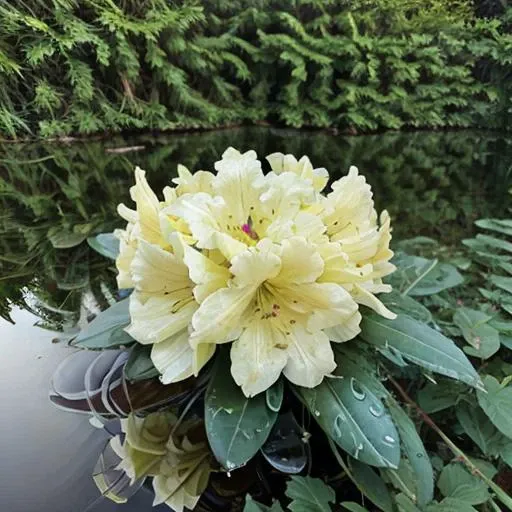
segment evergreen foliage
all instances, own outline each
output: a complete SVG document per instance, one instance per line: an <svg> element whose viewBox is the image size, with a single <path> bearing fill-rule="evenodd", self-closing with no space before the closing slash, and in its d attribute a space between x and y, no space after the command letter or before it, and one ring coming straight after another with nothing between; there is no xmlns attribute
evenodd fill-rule
<svg viewBox="0 0 512 512"><path fill-rule="evenodd" d="M331 127L360 132L409 127L508 127L512 111L511 69L512 61L511 8L499 13L499 18L477 18L469 1L423 0L255 0L251 1L187 0L172 3L165 0L24 0L16 3L0 1L0 137L11 138L31 136L54 137L139 129L167 130L211 127L266 120L290 126Z"/></svg>

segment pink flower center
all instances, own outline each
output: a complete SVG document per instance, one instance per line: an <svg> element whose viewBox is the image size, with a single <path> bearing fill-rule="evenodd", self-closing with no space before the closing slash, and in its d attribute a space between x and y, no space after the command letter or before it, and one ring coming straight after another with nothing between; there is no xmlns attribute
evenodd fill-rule
<svg viewBox="0 0 512 512"><path fill-rule="evenodd" d="M246 234L252 239L254 240L258 240L259 238L256 232L255 231L254 232L250 223L246 223L241 226L242 231Z"/></svg>

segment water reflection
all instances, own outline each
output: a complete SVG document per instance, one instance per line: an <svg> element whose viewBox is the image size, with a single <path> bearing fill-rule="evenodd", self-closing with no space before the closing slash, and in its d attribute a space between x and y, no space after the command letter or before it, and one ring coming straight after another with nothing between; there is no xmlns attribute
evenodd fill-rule
<svg viewBox="0 0 512 512"><path fill-rule="evenodd" d="M0 478L0 509L13 512L35 510L33 503L45 503L38 510L81 510L98 495L89 475L104 439L99 433L94 437L85 418L56 411L47 402L47 382L59 360L70 352L62 343L93 315L116 299L115 272L112 262L90 250L85 240L90 235L111 230L121 224L115 210L119 202L128 201L134 166L138 165L148 171L148 178L155 191L164 187L176 175L176 164L182 163L193 169L210 169L223 150L232 145L241 150L255 149L261 157L275 151L309 155L315 166L324 166L335 176L343 175L351 164L358 165L373 186L378 208L388 207L394 221L394 234L396 239L422 234L436 237L448 243L459 240L471 232L473 220L482 216L503 214L507 209L508 189L512 183L512 139L495 134L483 134L471 132L395 134L359 137L341 137L319 132L308 133L258 127L158 138L117 139L68 145L0 145L0 298L1 370L8 384L3 390L2 404L11 412L1 417L3 459L12 467L0 466L0 474L9 473L8 478ZM151 497L138 494L127 510L149 510ZM97 510L118 510L114 504L102 503ZM118 149L137 146L135 151L127 152ZM76 458L82 445L82 459ZM48 332L30 326L34 323Z"/></svg>

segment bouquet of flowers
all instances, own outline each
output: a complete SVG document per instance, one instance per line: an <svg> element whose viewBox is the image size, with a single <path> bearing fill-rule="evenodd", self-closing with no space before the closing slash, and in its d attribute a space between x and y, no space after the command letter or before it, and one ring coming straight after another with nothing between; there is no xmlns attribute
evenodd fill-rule
<svg viewBox="0 0 512 512"><path fill-rule="evenodd" d="M82 408L103 421L121 417L121 430L106 447L115 466L101 465L93 477L104 495L120 502L127 498L125 490L151 477L156 503L166 503L173 511L193 510L215 475L235 475L239 468L248 468L259 453L273 469L286 474L309 472L312 454L311 437L322 437L341 467L350 476L369 466L397 470L405 465L422 480L412 501L421 505L433 499L432 468L414 424L383 382L392 375L392 368L415 364L428 374L435 372L481 388L480 378L462 351L450 340L424 322L422 306L410 296L393 290L388 277L396 270L392 262L390 218L386 211L376 213L370 187L354 166L345 177L331 183L328 170L314 167L308 158L275 153L266 157L270 168L265 174L254 150L243 153L229 147L215 165L216 173L178 168L178 176L159 199L147 183L144 170L137 168L131 194L135 209L121 204L117 211L127 222L125 229L98 236L89 243L104 255L115 259L122 299L99 315L74 339L74 345L88 350L74 355L84 361L86 389ZM54 383L53 402L63 405L67 399ZM246 510L268 510L247 497ZM303 419L308 415L316 426Z"/></svg>

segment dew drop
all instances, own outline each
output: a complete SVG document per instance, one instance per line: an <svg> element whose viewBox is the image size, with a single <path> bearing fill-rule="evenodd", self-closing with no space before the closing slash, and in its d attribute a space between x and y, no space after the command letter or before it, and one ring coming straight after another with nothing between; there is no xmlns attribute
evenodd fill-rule
<svg viewBox="0 0 512 512"><path fill-rule="evenodd" d="M396 443L396 441L392 436L386 435L383 440L385 444L389 445L390 446L394 446Z"/></svg>
<svg viewBox="0 0 512 512"><path fill-rule="evenodd" d="M363 444L361 443L355 447L355 451L353 457L356 459L358 459L360 453L363 449Z"/></svg>
<svg viewBox="0 0 512 512"><path fill-rule="evenodd" d="M316 410L315 409L314 414L317 418L318 417L321 415L320 411Z"/></svg>
<svg viewBox="0 0 512 512"><path fill-rule="evenodd" d="M365 399L366 398L366 394L359 383L355 378L351 378L350 380L350 384L351 390L353 394L356 399L361 401Z"/></svg>
<svg viewBox="0 0 512 512"><path fill-rule="evenodd" d="M377 405L370 405L369 410L369 411L373 416L377 417L381 417L383 414L384 413L384 409L381 407Z"/></svg>
<svg viewBox="0 0 512 512"><path fill-rule="evenodd" d="M335 432L338 437L341 437L342 435L342 429L345 418L341 415L337 415L335 419L334 426Z"/></svg>
<svg viewBox="0 0 512 512"><path fill-rule="evenodd" d="M423 454L421 453L417 453L416 456L418 458L423 458Z"/></svg>
<svg viewBox="0 0 512 512"><path fill-rule="evenodd" d="M228 471L227 473L227 477L230 478L231 478L231 472Z"/></svg>

